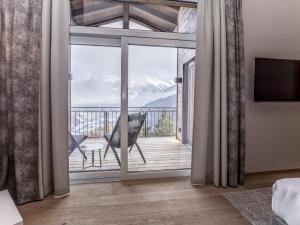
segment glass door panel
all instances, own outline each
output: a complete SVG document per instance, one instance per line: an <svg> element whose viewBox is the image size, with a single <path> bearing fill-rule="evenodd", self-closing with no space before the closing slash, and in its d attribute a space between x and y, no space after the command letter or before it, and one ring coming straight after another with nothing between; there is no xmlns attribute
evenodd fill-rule
<svg viewBox="0 0 300 225"><path fill-rule="evenodd" d="M178 126L178 85L175 80L178 76L178 48L174 47L164 47L128 44L128 49L128 172L149 172L171 170L180 170L190 168L191 154L191 147L183 144L178 137L178 130L181 131Z"/></svg>
<svg viewBox="0 0 300 225"><path fill-rule="evenodd" d="M117 158L110 147L105 156L105 152L109 137L117 123L120 113L121 77L121 48L117 47L82 45L71 45L71 72L72 76L71 87L71 105L70 132L81 148L74 148L69 158L69 168L70 172L108 171L116 170L120 170ZM114 148L119 158L121 157L120 148Z"/></svg>
<svg viewBox="0 0 300 225"><path fill-rule="evenodd" d="M71 47L71 62L70 119L69 127L71 136L80 141L80 148L74 148L69 157L69 161L71 176L76 179L120 177L122 179L149 178L154 177L175 176L182 174L188 175L191 161L191 146L186 143L184 135L187 131L187 125L185 117L189 111L184 110L184 94L189 92L184 91L185 66L194 56L194 43L189 41L174 41L165 39L121 37L119 46L114 42L102 43L107 39L99 40L93 46L92 39L74 39Z"/></svg>

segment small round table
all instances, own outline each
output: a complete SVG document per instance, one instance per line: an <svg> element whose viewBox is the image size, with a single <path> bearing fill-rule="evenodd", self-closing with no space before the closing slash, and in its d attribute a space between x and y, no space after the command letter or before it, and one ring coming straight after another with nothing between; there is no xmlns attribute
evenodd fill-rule
<svg viewBox="0 0 300 225"><path fill-rule="evenodd" d="M104 145L100 144L96 145L83 145L82 144L81 149L86 157L86 155L87 152L91 152L92 154L92 164L89 166L85 167L85 159L83 156L82 168L83 170L88 168L95 167L102 167L101 148L102 150ZM95 162L95 152L98 151L99 157L99 165L96 165ZM86 162L88 160L87 158Z"/></svg>

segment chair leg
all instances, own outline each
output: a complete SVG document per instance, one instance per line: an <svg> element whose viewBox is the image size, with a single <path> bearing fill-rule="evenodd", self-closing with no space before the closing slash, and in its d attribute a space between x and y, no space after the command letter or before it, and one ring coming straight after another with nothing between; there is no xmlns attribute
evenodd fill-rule
<svg viewBox="0 0 300 225"><path fill-rule="evenodd" d="M99 160L100 164L99 164L101 168L102 164L101 153L101 149L99 149Z"/></svg>
<svg viewBox="0 0 300 225"><path fill-rule="evenodd" d="M78 149L82 155L85 159L86 161L87 159L87 158L83 150L79 149Z"/></svg>
<svg viewBox="0 0 300 225"><path fill-rule="evenodd" d="M111 145L112 150L119 165L120 167L121 165L121 163L118 155L115 148L112 146Z"/></svg>
<svg viewBox="0 0 300 225"><path fill-rule="evenodd" d="M135 145L136 145L139 152L145 164L146 164L146 161L144 156L138 144L136 142Z"/></svg>
<svg viewBox="0 0 300 225"><path fill-rule="evenodd" d="M129 153L131 153L132 149L134 145L133 144L130 148Z"/></svg>
<svg viewBox="0 0 300 225"><path fill-rule="evenodd" d="M106 156L110 145L108 142L105 152L103 159L104 157L104 160Z"/></svg>
<svg viewBox="0 0 300 225"><path fill-rule="evenodd" d="M83 171L85 168L85 157L86 159L85 153L82 153L83 155L82 168Z"/></svg>

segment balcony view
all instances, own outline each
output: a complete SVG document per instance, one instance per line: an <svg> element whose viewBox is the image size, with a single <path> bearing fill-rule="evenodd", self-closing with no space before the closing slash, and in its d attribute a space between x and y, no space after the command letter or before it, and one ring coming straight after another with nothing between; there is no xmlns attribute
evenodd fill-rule
<svg viewBox="0 0 300 225"><path fill-rule="evenodd" d="M177 138L178 117L177 98L177 85L175 81L178 71L178 48L140 46L134 45L129 47L128 69L129 67L128 82L128 115L140 113L146 116L138 133L137 142L142 154L138 150L134 145L128 156L128 171L143 171L183 169L190 168L191 146L183 143ZM121 75L121 49L117 47L72 45L71 50L71 70L72 74L71 89L71 103L70 130L72 134L85 136L82 146L85 156L79 151L74 151L70 156L70 171L120 170L120 166L113 151L109 147L105 156L105 152L108 142L104 136L112 133L120 117ZM97 154L83 149L86 148L99 148L100 150ZM120 148L115 148L119 158L121 157Z"/></svg>

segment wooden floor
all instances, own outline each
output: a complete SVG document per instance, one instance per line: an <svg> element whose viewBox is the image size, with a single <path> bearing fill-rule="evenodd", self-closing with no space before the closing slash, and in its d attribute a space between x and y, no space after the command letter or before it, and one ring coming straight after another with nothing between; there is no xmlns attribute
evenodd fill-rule
<svg viewBox="0 0 300 225"><path fill-rule="evenodd" d="M146 160L146 164L145 165L136 147L133 148L131 152L128 156L128 165L129 171L145 171L164 170L187 169L191 167L191 146L182 144L174 137L155 137L151 138L139 138L138 143L144 155ZM69 168L71 172L101 170L99 171L108 170L116 170L120 169L115 157L111 149L109 149L108 153L105 159L103 159L105 148L107 143L104 138L89 138L82 144L89 146L94 146L96 147L102 144L104 148L103 148L101 153L102 159L102 167L90 167L86 169L83 169L83 158L79 151L74 151L71 155L69 159ZM91 152L88 152L87 155L88 160L85 162L85 166L90 166L92 161ZM95 161L96 165L99 165L99 158L98 154L95 154ZM121 152L117 149L119 157Z"/></svg>
<svg viewBox="0 0 300 225"><path fill-rule="evenodd" d="M228 188L226 189L214 187L210 185L198 187L192 186L188 178L183 178L161 179L103 183L76 185L71 185L71 195L61 199L54 199L51 195L42 201L23 205L18 207L26 225L250 225L239 212L232 207L222 195L225 192L237 191L243 189L251 189L271 186L276 179L287 177L300 177L300 172L291 172L287 173L251 175L246 177L246 185L237 189Z"/></svg>

